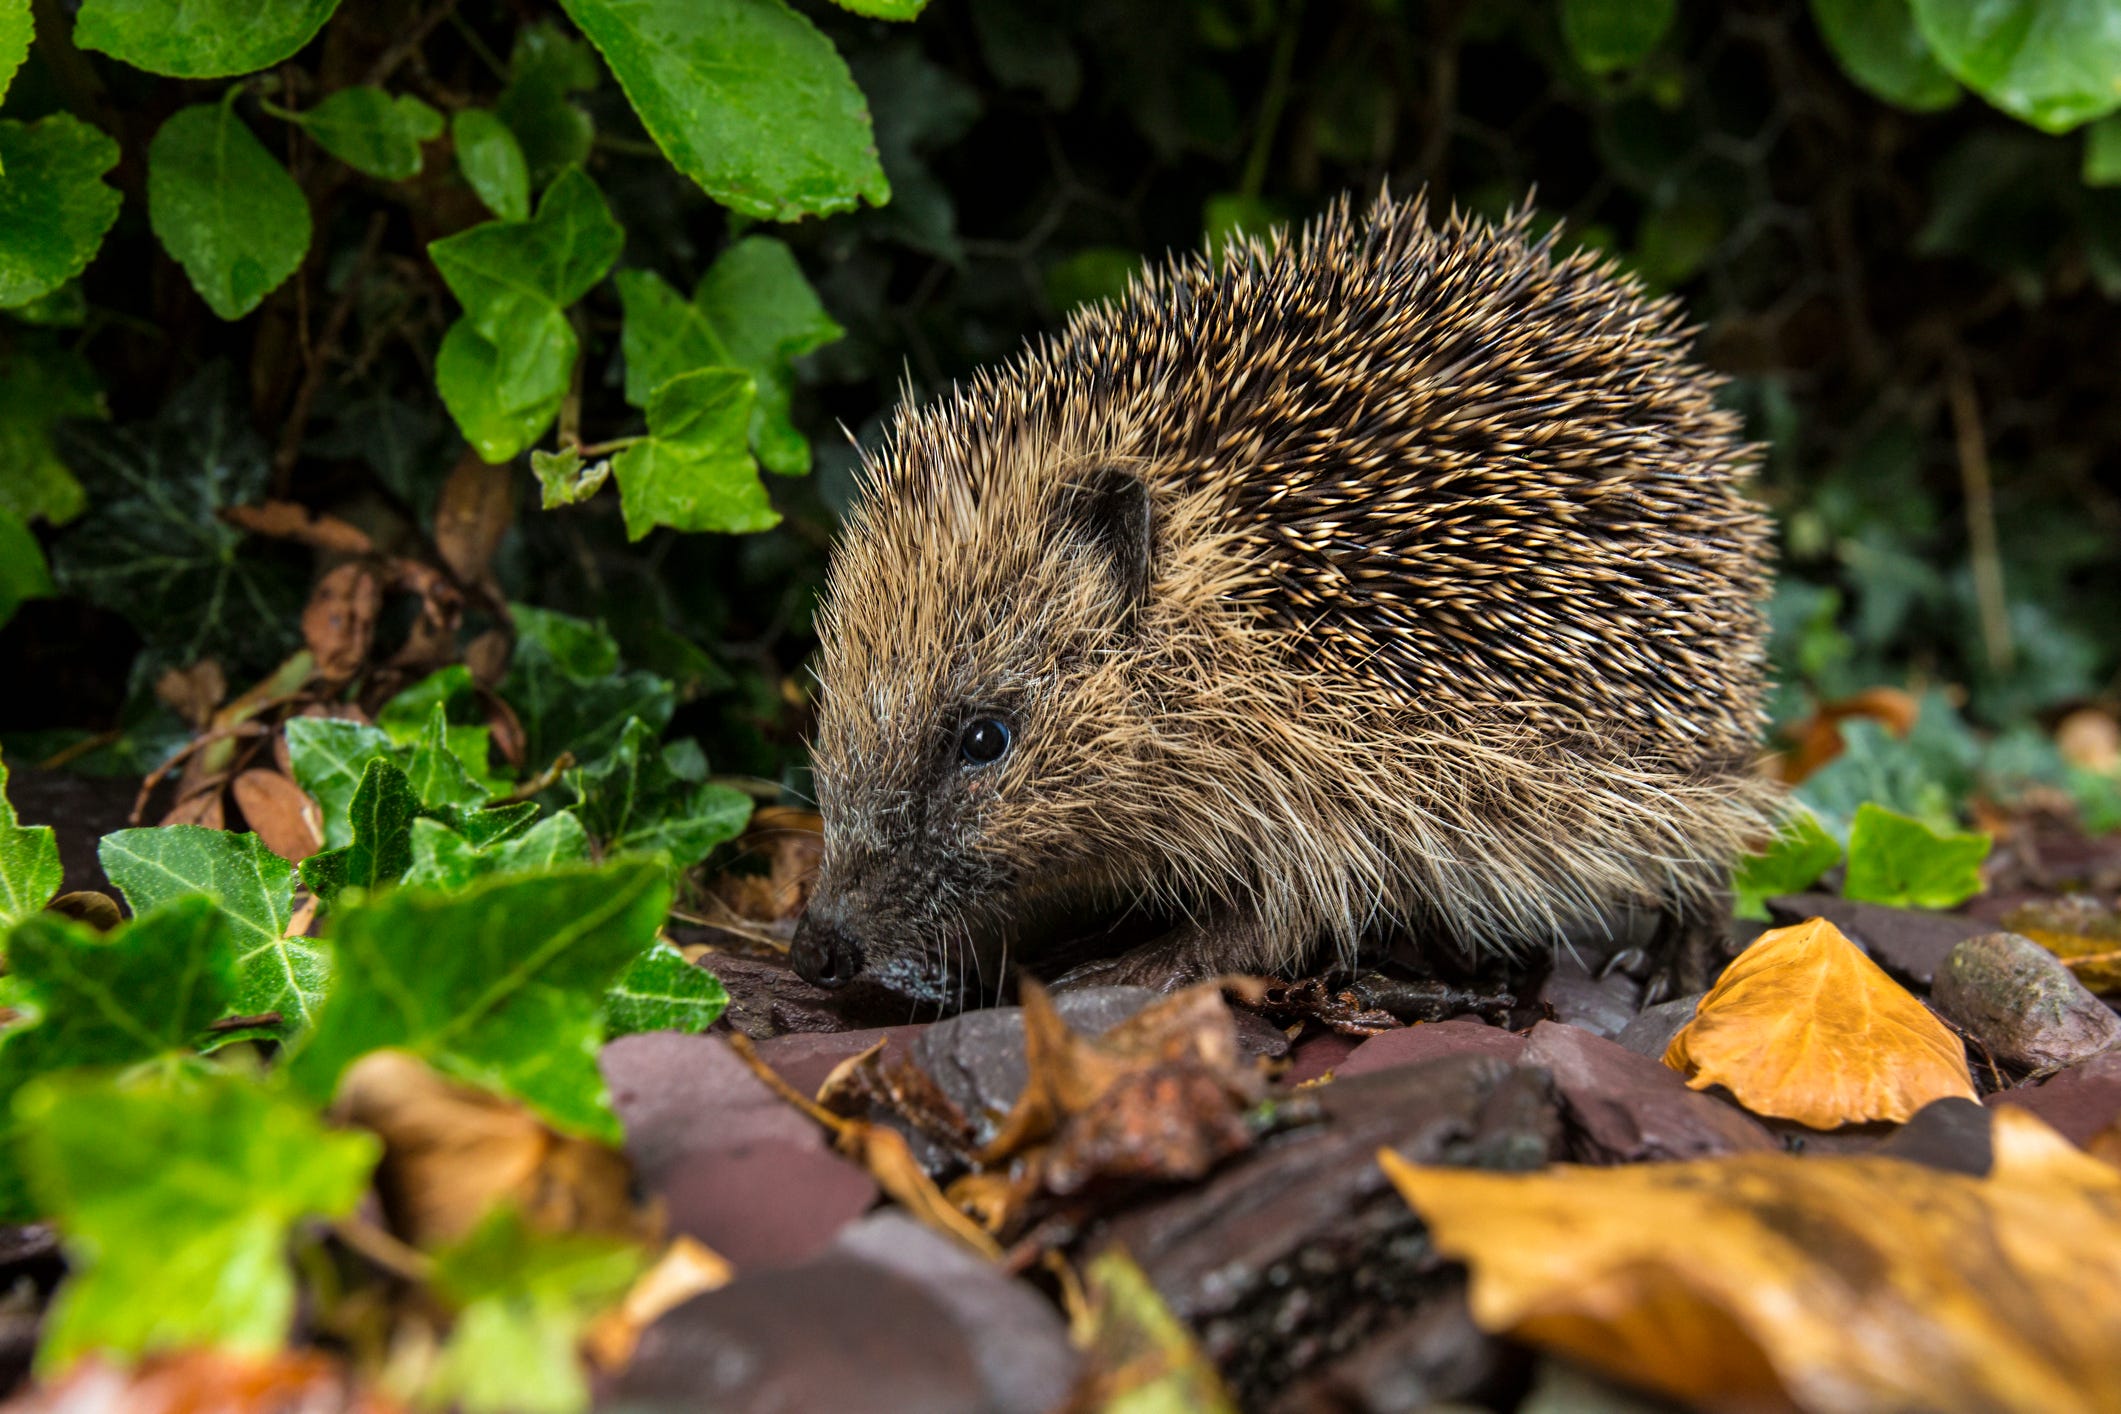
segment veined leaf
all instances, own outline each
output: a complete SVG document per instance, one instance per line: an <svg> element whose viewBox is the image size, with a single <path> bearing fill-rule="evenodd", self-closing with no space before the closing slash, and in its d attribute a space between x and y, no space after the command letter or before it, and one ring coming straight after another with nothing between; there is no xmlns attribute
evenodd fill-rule
<svg viewBox="0 0 2121 1414"><path fill-rule="evenodd" d="M194 287L219 317L232 321L250 312L298 268L311 242L311 216L299 186L238 118L226 102L183 108L165 121L148 148L149 221L160 242L183 267Z"/></svg>
<svg viewBox="0 0 2121 1414"><path fill-rule="evenodd" d="M451 118L451 136L460 170L486 207L502 220L521 221L530 215L528 166L520 144L504 122L490 109L462 109Z"/></svg>
<svg viewBox="0 0 2121 1414"><path fill-rule="evenodd" d="M288 720L283 729L295 780L320 807L326 848L338 849L352 842L351 803L370 761L391 759L395 745L387 733L376 727L343 719L299 717Z"/></svg>
<svg viewBox="0 0 2121 1414"><path fill-rule="evenodd" d="M72 38L78 47L99 51L150 72L182 78L212 78L245 74L275 65L307 45L338 6L337 0L130 0L83 0Z"/></svg>
<svg viewBox="0 0 2121 1414"><path fill-rule="evenodd" d="M57 847L55 831L49 826L22 826L6 793L8 770L4 760L0 760L0 930L42 910L63 883L63 869Z"/></svg>
<svg viewBox="0 0 2121 1414"><path fill-rule="evenodd" d="M583 824L609 853L659 854L679 868L700 862L714 846L737 836L750 817L751 801L742 792L676 772L654 729L636 719L628 722L618 745L597 764L568 773L567 786L577 794Z"/></svg>
<svg viewBox="0 0 2121 1414"><path fill-rule="evenodd" d="M729 1001L725 988L711 972L688 961L680 951L660 939L627 968L606 994L609 1017L608 1033L612 1036L671 1029L694 1034L703 1031L721 1015Z"/></svg>
<svg viewBox="0 0 2121 1414"><path fill-rule="evenodd" d="M1938 62L1915 23L1909 0L1811 0L1811 12L1835 57L1852 78L1870 92L1898 106L1920 112L1940 110L1958 101L1960 87Z"/></svg>
<svg viewBox="0 0 2121 1414"><path fill-rule="evenodd" d="M1991 849L1990 836L1980 833L1941 832L1920 821L1867 802L1857 810L1850 830L1848 867L1843 892L1849 898L1895 906L1942 909L1954 907L1983 890L1980 867Z"/></svg>
<svg viewBox="0 0 2121 1414"><path fill-rule="evenodd" d="M411 94L393 96L373 86L361 85L336 90L307 112L283 115L300 124L325 149L359 171L384 180L402 180L416 175L422 168L421 144L439 138L444 127L440 113Z"/></svg>
<svg viewBox="0 0 2121 1414"><path fill-rule="evenodd" d="M67 114L55 114L33 124L0 120L0 307L19 307L45 296L78 275L94 257L119 210L120 194L101 179L118 161L118 145L99 130Z"/></svg>
<svg viewBox="0 0 2121 1414"><path fill-rule="evenodd" d="M1764 920L1769 917L1765 904L1767 898L1807 890L1842 859L1842 847L1809 810L1797 806L1764 852L1740 860L1734 882L1735 914L1738 918Z"/></svg>
<svg viewBox="0 0 2121 1414"><path fill-rule="evenodd" d="M680 375L660 385L648 401L648 437L618 453L613 462L629 539L638 540L660 524L680 530L742 532L767 529L778 522L747 446L755 397L752 376L738 369L710 369Z"/></svg>
<svg viewBox="0 0 2121 1414"><path fill-rule="evenodd" d="M2113 78L2121 68L2121 13L2103 0L1911 0L1915 22L1930 49L1946 70L2000 109L2050 134L2066 131L2121 108L2121 86Z"/></svg>

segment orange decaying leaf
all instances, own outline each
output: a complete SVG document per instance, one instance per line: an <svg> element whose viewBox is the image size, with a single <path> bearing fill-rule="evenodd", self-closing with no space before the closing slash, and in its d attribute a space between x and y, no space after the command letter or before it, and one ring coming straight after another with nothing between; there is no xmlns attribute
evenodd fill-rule
<svg viewBox="0 0 2121 1414"><path fill-rule="evenodd" d="M1904 1121L1927 1103L1944 1097L1976 1098L1962 1043L1949 1029L1824 919L1766 932L1729 965L1663 1055L1664 1063L1685 1075L1696 1090L1721 1084L1748 1110L1824 1129L1871 1120Z"/></svg>
<svg viewBox="0 0 2121 1414"><path fill-rule="evenodd" d="M1379 1159L1445 1253L1471 1266L1471 1313L1484 1328L1553 1348L1620 1378L1714 1409L1794 1403L1819 1414L1886 1409L2060 1411L2121 1408L2121 1173L2083 1154L2029 1113L2005 1106L1994 1116L1994 1169L1985 1180L1886 1158L1748 1154L1695 1162L1503 1175L1413 1165L1387 1149Z"/></svg>

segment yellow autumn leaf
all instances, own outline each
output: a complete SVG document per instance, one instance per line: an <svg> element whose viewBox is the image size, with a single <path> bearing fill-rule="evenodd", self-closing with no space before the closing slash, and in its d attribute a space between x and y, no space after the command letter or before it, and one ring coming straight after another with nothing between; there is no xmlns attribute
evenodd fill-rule
<svg viewBox="0 0 2121 1414"><path fill-rule="evenodd" d="M1662 1057L1696 1089L1722 1084L1747 1110L1824 1129L1872 1120L1904 1121L1929 1102L1946 1097L1976 1098L1962 1043L1946 1026L1823 918L1766 932L1729 965Z"/></svg>
<svg viewBox="0 0 2121 1414"><path fill-rule="evenodd" d="M1379 1162L1430 1229L1439 1250L1471 1267L1471 1313L1483 1328L1553 1349L1616 1378L1710 1408L1798 1406L1815 1414L1886 1410L2041 1412L2121 1409L2121 1172L2082 1153L2028 1112L2003 1106L1994 1117L1994 1168L1985 1180L1888 1158L1747 1154L1683 1163L1594 1168L1564 1166L1522 1176L1419 1166L1383 1150Z"/></svg>

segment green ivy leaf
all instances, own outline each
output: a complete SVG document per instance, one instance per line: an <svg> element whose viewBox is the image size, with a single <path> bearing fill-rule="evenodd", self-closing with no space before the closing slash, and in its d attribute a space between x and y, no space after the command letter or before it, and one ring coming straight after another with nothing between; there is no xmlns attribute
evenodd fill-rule
<svg viewBox="0 0 2121 1414"><path fill-rule="evenodd" d="M659 733L676 707L672 684L646 671L620 671L617 641L598 625L527 605L510 605L518 639L508 675L499 693L516 711L527 736L527 761L540 770L567 751L579 762L592 762L617 743L630 718L637 717Z"/></svg>
<svg viewBox="0 0 2121 1414"><path fill-rule="evenodd" d="M570 447L554 454L538 450L531 452L531 467L541 486L541 505L548 510L586 500L595 494L610 476L611 464L607 458L586 463L578 450Z"/></svg>
<svg viewBox="0 0 2121 1414"><path fill-rule="evenodd" d="M520 144L504 122L491 109L461 109L451 118L451 137L460 171L487 208L502 220L519 221L528 219L530 182L528 166Z"/></svg>
<svg viewBox="0 0 2121 1414"><path fill-rule="evenodd" d="M463 718L480 714L475 683L467 667L456 663L438 670L394 696L376 713L376 722L400 748L413 746L426 735L435 707L444 708L447 749L468 776L489 796L502 793L503 781L490 764L490 729L482 722L465 722ZM400 751L394 758L411 774L416 774L408 752ZM419 794L426 805L439 804L441 800L423 790Z"/></svg>
<svg viewBox="0 0 2121 1414"><path fill-rule="evenodd" d="M870 18L891 21L910 21L918 17L927 6L929 0L834 0L843 8L853 13Z"/></svg>
<svg viewBox="0 0 2121 1414"><path fill-rule="evenodd" d="M558 1128L615 1142L621 1135L594 1061L603 1026L602 990L652 941L669 908L669 888L661 865L646 861L623 861L600 869L573 867L542 875L487 879L454 894L404 887L368 897L338 913L331 935L338 980L308 1043L289 1062L296 1082L320 1100L330 1096L351 1062L378 1048L405 1049L459 1080L521 1099Z"/></svg>
<svg viewBox="0 0 2121 1414"><path fill-rule="evenodd" d="M569 94L596 88L601 72L591 46L565 34L556 24L543 20L519 31L510 59L510 82L496 102L495 112L515 136L526 161L533 186L542 187L562 171L587 160L595 132L591 117L567 99Z"/></svg>
<svg viewBox="0 0 2121 1414"><path fill-rule="evenodd" d="M667 380L652 393L647 406L648 436L621 451L613 460L628 537L637 541L660 524L688 531L746 532L767 529L779 522L747 447L754 403L752 376L738 369L702 369Z"/></svg>
<svg viewBox="0 0 2121 1414"><path fill-rule="evenodd" d="M238 951L238 986L231 1010L244 1016L277 1011L288 1034L310 1025L329 985L329 958L321 944L310 938L285 936L292 915L293 867L266 848L255 835L184 825L118 831L101 839L97 852L105 872L137 915L173 899L196 893L210 897L229 919Z"/></svg>
<svg viewBox="0 0 2121 1414"><path fill-rule="evenodd" d="M413 95L392 96L377 87L362 85L337 90L303 113L278 113L303 127L325 149L359 171L384 180L403 180L418 174L423 167L421 145L442 135L443 119L435 109Z"/></svg>
<svg viewBox="0 0 2121 1414"><path fill-rule="evenodd" d="M10 979L26 995L36 1019L0 1032L0 1219L26 1222L37 1215L18 1170L10 1099L37 1076L80 1066L126 1066L169 1061L188 1052L211 1023L225 1014L236 991L236 950L226 915L207 898L190 896L134 919L105 936L56 914L39 913L22 920L6 935Z"/></svg>
<svg viewBox="0 0 2121 1414"><path fill-rule="evenodd" d="M1946 70L2000 109L2044 131L2058 134L2121 108L2121 87L2113 77L2121 68L2121 11L2104 0L1912 0L1914 20L1928 46Z"/></svg>
<svg viewBox="0 0 2121 1414"><path fill-rule="evenodd" d="M60 429L59 446L87 493L90 508L53 544L53 567L59 587L124 616L139 630L161 662L188 663L213 655L233 674L279 662L293 646L308 579L306 568L268 547L246 546L243 533L219 520L219 511L263 498L271 472L267 453L230 389L225 366L216 364L170 399L152 422L117 427L78 424Z"/></svg>
<svg viewBox="0 0 2121 1414"><path fill-rule="evenodd" d="M607 992L608 1034L614 1036L661 1030L701 1033L722 1014L730 998L715 974L691 962L671 944L660 940L642 954Z"/></svg>
<svg viewBox="0 0 2121 1414"><path fill-rule="evenodd" d="M645 1253L631 1242L591 1233L543 1233L527 1225L510 1206L492 1210L471 1233L436 1255L434 1287L459 1310L454 1327L425 1393L439 1404L453 1404L473 1414L574 1414L589 1407L589 1392L575 1353L590 1318L619 1299L646 1264Z"/></svg>
<svg viewBox="0 0 2121 1414"><path fill-rule="evenodd" d="M657 388L674 376L707 368L737 368L751 374L757 401L748 435L761 463L780 474L804 474L810 467L810 444L791 423L792 360L843 337L844 331L826 313L786 244L770 237L752 235L724 251L686 303L653 272L622 272L617 279L626 315L621 345L626 364L626 400L645 409Z"/></svg>
<svg viewBox="0 0 2121 1414"><path fill-rule="evenodd" d="M348 845L311 856L300 864L301 879L328 906L347 888L370 890L399 879L411 863L411 824L420 812L420 804L403 771L387 759L369 760L349 806L353 837Z"/></svg>
<svg viewBox="0 0 2121 1414"><path fill-rule="evenodd" d="M119 146L99 130L67 114L55 114L33 124L0 120L0 307L19 307L58 289L81 272L95 256L119 209L120 194L100 178L118 162Z"/></svg>
<svg viewBox="0 0 2121 1414"><path fill-rule="evenodd" d="M492 221L429 245L430 253L444 279L465 307L465 316L450 327L437 360L438 386L453 417L485 461L505 462L537 440L560 407L578 352L578 341L564 311L602 278L618 255L624 237L594 183L578 169L568 169L551 185L530 221Z"/></svg>
<svg viewBox="0 0 2121 1414"><path fill-rule="evenodd" d="M1857 810L1851 827L1844 893L1850 899L1902 907L1945 909L1952 908L1982 891L1980 867L1990 851L1991 837L1982 833L1941 832L1920 821L1867 802Z"/></svg>
<svg viewBox="0 0 2121 1414"><path fill-rule="evenodd" d="M1573 57L1590 73L1600 74L1634 66L1647 57L1669 29L1676 13L1676 0L1561 0L1561 25L1563 36Z"/></svg>
<svg viewBox="0 0 2121 1414"><path fill-rule="evenodd" d="M0 0L0 102L4 100L16 72L27 57L33 35L33 22L29 0ZM5 175L4 161L0 161L0 175Z"/></svg>
<svg viewBox="0 0 2121 1414"><path fill-rule="evenodd" d="M680 868L700 862L716 845L736 837L749 819L753 803L741 791L699 779L705 773L674 770L671 755L659 744L657 731L636 719L628 722L617 746L597 764L568 773L567 784L577 797L583 825L608 853L658 854Z"/></svg>
<svg viewBox="0 0 2121 1414"><path fill-rule="evenodd" d="M255 1078L223 1073L178 1080L76 1074L42 1080L16 1099L31 1182L47 1210L57 1216L71 1270L46 1316L37 1359L39 1374L50 1378L89 1353L125 1358L163 1349L202 1346L261 1353L280 1349L290 1334L297 1290L285 1250L296 1224L311 1218L346 1217L361 1199L382 1147L372 1134L329 1130L310 1108Z"/></svg>
<svg viewBox="0 0 2121 1414"><path fill-rule="evenodd" d="M1789 817L1765 851L1740 860L1734 881L1735 917L1763 921L1770 916L1764 902L1773 896L1803 892L1811 887L1843 858L1841 845L1810 811L1799 808Z"/></svg>
<svg viewBox="0 0 2121 1414"><path fill-rule="evenodd" d="M1871 93L1902 108L1922 113L1950 107L1960 96L1959 86L1937 61L1916 26L1909 0L1811 0L1811 13L1833 53L1849 76Z"/></svg>
<svg viewBox="0 0 2121 1414"><path fill-rule="evenodd" d="M776 0L564 0L561 6L602 53L647 130L674 164L719 202L748 216L782 221L849 210L862 198L881 206L891 191L878 160L867 105L837 51L810 21Z"/></svg>
<svg viewBox="0 0 2121 1414"><path fill-rule="evenodd" d="M2121 185L2121 115L2114 115L2100 120L2087 129L2081 178L2087 186L2103 187Z"/></svg>
<svg viewBox="0 0 2121 1414"><path fill-rule="evenodd" d="M248 313L297 270L311 242L311 217L300 187L238 118L228 102L184 107L163 123L147 152L149 224L165 248L181 264L195 289L220 318L233 321Z"/></svg>
<svg viewBox="0 0 2121 1414"><path fill-rule="evenodd" d="M0 759L0 928L10 927L22 919L41 911L63 884L63 868L57 848L55 831L49 826L20 826L15 809L7 797L8 767Z"/></svg>
<svg viewBox="0 0 2121 1414"><path fill-rule="evenodd" d="M54 427L65 419L106 417L102 387L88 360L75 350L24 339L0 350L0 508L26 522L42 517L54 525L66 524L85 508L85 492L56 452Z"/></svg>
<svg viewBox="0 0 2121 1414"><path fill-rule="evenodd" d="M351 843L354 834L349 809L370 761L392 759L394 744L389 735L377 727L342 719L298 717L289 719L283 728L295 781L319 805L325 845L333 850Z"/></svg>
<svg viewBox="0 0 2121 1414"><path fill-rule="evenodd" d="M483 806L491 794L474 778L451 748L446 708L438 701L433 707L425 730L415 744L404 771L413 794L424 806L469 808Z"/></svg>
<svg viewBox="0 0 2121 1414"><path fill-rule="evenodd" d="M41 546L30 528L11 511L0 509L0 625L7 623L22 603L28 600L53 596L56 592Z"/></svg>
<svg viewBox="0 0 2121 1414"><path fill-rule="evenodd" d="M546 873L565 865L588 863L591 858L587 834L572 811L562 811L519 833L482 846L438 820L423 818L414 822L412 836L413 862L402 882L409 886L433 886L459 890L478 878L510 874Z"/></svg>
<svg viewBox="0 0 2121 1414"><path fill-rule="evenodd" d="M173 6L169 0L83 0L73 34L76 46L104 53L150 72L181 78L214 78L246 74L275 65L307 45L337 7L339 0L186 0Z"/></svg>

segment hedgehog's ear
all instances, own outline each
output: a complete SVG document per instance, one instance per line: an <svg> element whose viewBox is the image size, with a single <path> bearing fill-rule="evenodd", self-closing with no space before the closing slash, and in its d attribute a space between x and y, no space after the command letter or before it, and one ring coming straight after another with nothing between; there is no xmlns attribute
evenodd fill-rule
<svg viewBox="0 0 2121 1414"><path fill-rule="evenodd" d="M1110 567L1128 613L1147 597L1151 574L1153 527L1151 499L1145 482L1138 476L1108 465L1072 479L1062 497L1059 510L1063 535L1093 549Z"/></svg>

